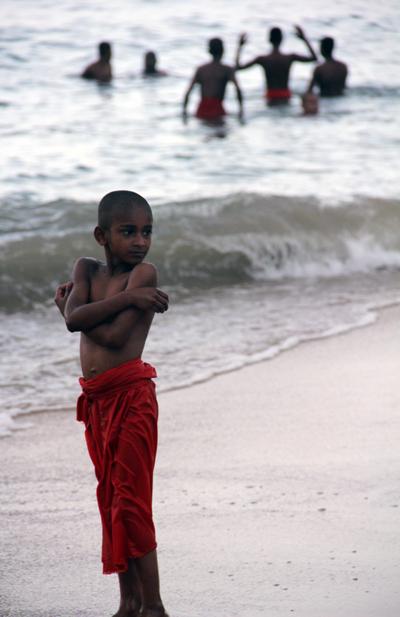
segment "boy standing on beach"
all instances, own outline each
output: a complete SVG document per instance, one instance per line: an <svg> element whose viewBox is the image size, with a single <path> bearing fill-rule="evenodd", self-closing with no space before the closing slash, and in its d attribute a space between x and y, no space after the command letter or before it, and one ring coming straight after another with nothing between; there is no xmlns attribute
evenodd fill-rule
<svg viewBox="0 0 400 617"><path fill-rule="evenodd" d="M154 385L155 369L140 359L155 312L162 313L168 309L168 295L157 288L157 272L153 265L143 261L150 247L153 220L150 206L143 197L131 191L114 191L102 198L98 210L98 224L94 231L95 238L105 251L105 263L92 258L81 257L75 264L72 283L58 286L55 302L63 315L68 329L81 332L80 355L83 377L79 380L83 391L78 400L77 419L86 425L85 437L98 482L97 495L102 524L102 560L104 574L118 572L121 598L119 609L115 617L167 617L160 597L155 532L152 516L152 484L157 442L157 423L158 411Z"/></svg>

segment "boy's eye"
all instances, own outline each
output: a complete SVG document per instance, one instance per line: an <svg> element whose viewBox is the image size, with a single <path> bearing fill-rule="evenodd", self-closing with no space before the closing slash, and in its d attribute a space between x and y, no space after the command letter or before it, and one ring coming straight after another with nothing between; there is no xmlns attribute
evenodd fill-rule
<svg viewBox="0 0 400 617"><path fill-rule="evenodd" d="M122 230L122 235L127 236L131 235L133 232L132 230L126 229L127 230Z"/></svg>
<svg viewBox="0 0 400 617"><path fill-rule="evenodd" d="M150 229L146 230L143 230L143 234L141 234L145 237L147 237L151 236L152 232L152 230Z"/></svg>

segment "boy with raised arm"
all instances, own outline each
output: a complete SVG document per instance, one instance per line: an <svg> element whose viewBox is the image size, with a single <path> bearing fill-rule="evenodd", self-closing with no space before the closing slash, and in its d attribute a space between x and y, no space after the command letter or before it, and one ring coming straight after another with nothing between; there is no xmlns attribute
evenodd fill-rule
<svg viewBox="0 0 400 617"><path fill-rule="evenodd" d="M58 286L55 302L63 315L68 329L81 332L80 355L83 376L80 380L82 392L77 405L77 419L86 425L85 437L98 482L97 497L102 524L102 560L104 574L118 572L120 588L120 606L115 617L167 617L160 597L155 532L152 516L152 484L157 442L157 423L158 411L154 385L155 369L142 361L141 356L155 312L162 313L168 309L168 295L157 288L157 273L155 267L144 259L150 247L153 221L150 206L143 197L131 191L114 191L102 198L98 210L98 224L94 231L95 238L105 251L105 262L85 257L78 259L74 267L72 283Z"/></svg>
<svg viewBox="0 0 400 617"><path fill-rule="evenodd" d="M267 104L271 106L285 104L289 102L291 97L291 92L289 88L289 76L291 67L294 62L312 62L317 61L317 57L313 49L302 28L296 25L295 30L296 36L305 43L310 55L301 55L292 53L286 54L281 52L280 48L283 38L283 34L281 29L277 27L270 28L269 36L269 40L272 46L270 53L258 56L246 63L241 63L240 57L242 48L247 43L247 34L240 35L237 51L236 60L236 70L243 70L259 64L264 71L266 82L266 98Z"/></svg>

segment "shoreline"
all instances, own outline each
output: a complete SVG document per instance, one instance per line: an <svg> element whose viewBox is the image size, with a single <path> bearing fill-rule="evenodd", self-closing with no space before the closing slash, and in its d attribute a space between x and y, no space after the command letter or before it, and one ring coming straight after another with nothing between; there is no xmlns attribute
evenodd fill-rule
<svg viewBox="0 0 400 617"><path fill-rule="evenodd" d="M160 440L155 479L155 519L158 532L160 570L164 601L172 617L203 617L210 614L226 617L259 617L266 615L312 617L397 617L400 606L397 584L400 566L400 547L398 536L400 454L398 450L400 396L397 385L400 354L396 341L400 307L379 309L377 322L331 337L304 342L270 359L219 375L205 382L160 394ZM80 426L71 415L64 412L37 412L31 428L3 438L3 473L0 486L0 536L3 548L0 605L2 617L109 617L117 603L117 578L102 576L99 558L99 520L95 498L95 482Z"/></svg>
<svg viewBox="0 0 400 617"><path fill-rule="evenodd" d="M254 355L260 357L239 366L220 371L186 384L168 387L162 390L158 389L158 397L168 393L177 392L188 389L195 386L207 383L221 376L228 375L238 372L248 367L272 361L281 355L292 351L304 345L310 344L328 339L347 335L358 330L374 326L385 313L393 309L400 308L400 300L379 306L373 306L368 308L366 314L358 324L334 327L334 331L330 330L321 333L321 334L305 338L299 338L292 343L283 342L276 351L268 350ZM0 434L0 439L11 437L16 434L21 430L29 430L30 427L27 428L18 426L18 420L48 413L68 413L71 409L70 405L62 408L56 409L40 409L33 411L23 412L11 418L17 425L17 426L12 428L10 434Z"/></svg>

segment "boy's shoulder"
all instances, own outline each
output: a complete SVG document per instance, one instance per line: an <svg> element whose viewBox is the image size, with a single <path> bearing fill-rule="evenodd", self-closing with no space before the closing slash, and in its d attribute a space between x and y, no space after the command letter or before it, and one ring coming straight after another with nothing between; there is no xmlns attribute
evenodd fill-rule
<svg viewBox="0 0 400 617"><path fill-rule="evenodd" d="M234 73L235 71L233 66L228 64L222 63L221 62L221 66L220 64L222 70L229 74Z"/></svg>
<svg viewBox="0 0 400 617"><path fill-rule="evenodd" d="M143 284L152 286L157 284L157 280L158 276L157 269L155 265L149 262L142 262L135 266L132 270L129 277L130 280L137 280L143 283Z"/></svg>
<svg viewBox="0 0 400 617"><path fill-rule="evenodd" d="M79 257L75 262L73 270L74 274L80 276L92 276L101 269L105 267L105 264L101 261L95 258L89 257Z"/></svg>

